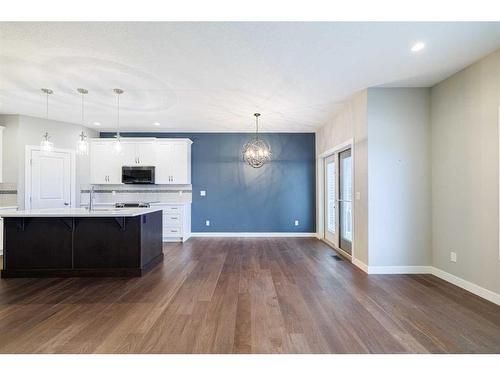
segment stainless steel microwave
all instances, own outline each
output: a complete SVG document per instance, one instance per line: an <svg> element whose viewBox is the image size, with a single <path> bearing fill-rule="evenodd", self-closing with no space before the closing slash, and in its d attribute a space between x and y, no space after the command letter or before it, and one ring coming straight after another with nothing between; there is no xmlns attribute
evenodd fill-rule
<svg viewBox="0 0 500 375"><path fill-rule="evenodd" d="M135 166L122 166L122 183L127 184L155 184L155 166L143 166L139 167Z"/></svg>

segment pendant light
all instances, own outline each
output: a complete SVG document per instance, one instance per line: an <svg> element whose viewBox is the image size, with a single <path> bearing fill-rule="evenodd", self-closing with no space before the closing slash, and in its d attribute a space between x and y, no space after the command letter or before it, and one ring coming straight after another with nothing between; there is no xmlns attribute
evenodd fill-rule
<svg viewBox="0 0 500 375"><path fill-rule="evenodd" d="M113 90L116 95L117 93L117 130L115 143L114 148L115 153L120 153L122 149L120 131L120 95L124 93L124 90L117 88Z"/></svg>
<svg viewBox="0 0 500 375"><path fill-rule="evenodd" d="M49 153L53 151L53 144L50 140L49 132L45 132L40 143L41 150L44 152ZM46 96L46 118L48 121L49 117L49 95L53 94L53 90L46 88L42 88L41 90Z"/></svg>
<svg viewBox="0 0 500 375"><path fill-rule="evenodd" d="M245 144L242 151L243 159L247 163L254 168L258 168L262 167L265 163L270 161L272 156L271 148L267 142L263 139L259 138L258 127L258 120L260 116L259 112L254 114L256 121L256 131L255 138L252 139Z"/></svg>
<svg viewBox="0 0 500 375"><path fill-rule="evenodd" d="M86 134L82 131L80 135L79 133L79 138L77 142L77 149L76 147L77 154L82 155L88 155L89 149L88 139ZM88 90L81 88L77 88L77 92L81 94L82 104L82 110L81 114L82 120L82 127L85 126L84 107L84 97L87 93L88 95Z"/></svg>

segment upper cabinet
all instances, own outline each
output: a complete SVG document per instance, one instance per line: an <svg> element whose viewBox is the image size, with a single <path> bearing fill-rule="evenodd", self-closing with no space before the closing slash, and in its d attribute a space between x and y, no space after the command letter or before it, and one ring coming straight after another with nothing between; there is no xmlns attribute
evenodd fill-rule
<svg viewBox="0 0 500 375"><path fill-rule="evenodd" d="M156 146L156 184L191 184L191 146L192 142L188 139L180 139L178 140L173 139L159 140Z"/></svg>
<svg viewBox="0 0 500 375"><path fill-rule="evenodd" d="M121 161L116 153L114 149L114 141L112 140L97 139L92 141L90 144L90 166L91 184L121 184Z"/></svg>
<svg viewBox="0 0 500 375"><path fill-rule="evenodd" d="M118 153L114 151L114 139L92 139L90 145L90 171L92 184L121 184L121 172L122 166L155 166L155 184L191 184L191 147L192 141L188 139L165 139L143 138L122 138L122 150Z"/></svg>
<svg viewBox="0 0 500 375"><path fill-rule="evenodd" d="M155 153L155 149L156 143L154 139L146 139L144 140L133 141L125 140L122 141L122 156L121 158L123 166L155 166L156 158Z"/></svg>

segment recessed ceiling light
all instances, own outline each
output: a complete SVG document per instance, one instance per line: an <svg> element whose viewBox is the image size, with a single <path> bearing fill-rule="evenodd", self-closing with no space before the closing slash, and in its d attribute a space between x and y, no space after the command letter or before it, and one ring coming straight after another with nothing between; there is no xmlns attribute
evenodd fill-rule
<svg viewBox="0 0 500 375"><path fill-rule="evenodd" d="M153 125L158 126L162 125L158 122L154 122Z"/></svg>
<svg viewBox="0 0 500 375"><path fill-rule="evenodd" d="M424 49L425 47L425 43L421 42L415 42L411 48L411 51L414 52L418 52Z"/></svg>
<svg viewBox="0 0 500 375"><path fill-rule="evenodd" d="M102 125L101 124L100 122L94 122L93 125L98 126Z"/></svg>

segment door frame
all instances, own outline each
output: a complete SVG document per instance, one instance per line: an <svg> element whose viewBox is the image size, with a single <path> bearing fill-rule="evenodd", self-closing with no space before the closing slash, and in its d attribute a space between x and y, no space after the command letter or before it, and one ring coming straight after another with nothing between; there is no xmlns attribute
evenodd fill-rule
<svg viewBox="0 0 500 375"><path fill-rule="evenodd" d="M31 155L32 151L42 151L40 146L25 145L25 173L24 196L24 209L28 210L31 209L30 201L30 197L32 192L31 175ZM70 198L71 200L69 208L76 208L76 154L75 150L70 149L54 148L53 151L55 152L70 153Z"/></svg>
<svg viewBox="0 0 500 375"><path fill-rule="evenodd" d="M318 238L352 261L355 257L355 208L356 202L355 193L356 189L355 184L355 158L354 139L352 137L346 141L318 155L317 170L319 188L318 189L318 229ZM325 190L325 177L324 173L325 165L325 159L333 154L337 153L350 148L351 150L351 172L352 200L352 246L350 255L343 251L326 239L325 234L325 209L324 211L326 197ZM337 160L336 165L337 173L338 171L338 162Z"/></svg>

